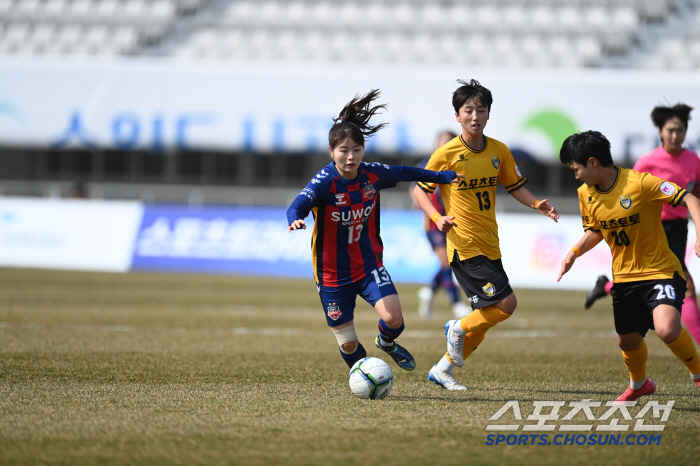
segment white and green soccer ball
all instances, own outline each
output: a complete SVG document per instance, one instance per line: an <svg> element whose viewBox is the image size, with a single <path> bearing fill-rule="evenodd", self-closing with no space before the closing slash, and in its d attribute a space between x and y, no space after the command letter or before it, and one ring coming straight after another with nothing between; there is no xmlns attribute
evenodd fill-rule
<svg viewBox="0 0 700 466"><path fill-rule="evenodd" d="M392 371L388 364L379 358L369 357L360 360L354 364L349 373L349 385L352 392L357 398L380 400L388 396L392 389L394 382L394 376Z"/></svg>

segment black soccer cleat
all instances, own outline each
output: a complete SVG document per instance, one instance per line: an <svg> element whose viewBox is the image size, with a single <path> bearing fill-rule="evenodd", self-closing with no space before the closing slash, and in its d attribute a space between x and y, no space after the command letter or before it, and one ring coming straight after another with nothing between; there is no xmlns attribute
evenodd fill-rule
<svg viewBox="0 0 700 466"><path fill-rule="evenodd" d="M392 346L384 346L380 344L379 335L375 340L375 345L380 349L392 357L395 363L401 368L408 371L415 369L416 363L413 357L406 349L394 342L393 342Z"/></svg>
<svg viewBox="0 0 700 466"><path fill-rule="evenodd" d="M592 306L595 301L606 296L607 294L605 288L609 280L606 275L602 275L597 278L594 288L589 292L586 298L585 303L585 308L588 309Z"/></svg>

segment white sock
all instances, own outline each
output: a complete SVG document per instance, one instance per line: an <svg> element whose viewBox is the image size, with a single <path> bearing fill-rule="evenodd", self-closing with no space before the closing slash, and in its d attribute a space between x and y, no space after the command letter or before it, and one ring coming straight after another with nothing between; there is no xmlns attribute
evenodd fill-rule
<svg viewBox="0 0 700 466"><path fill-rule="evenodd" d="M388 347L393 345L393 341L391 342L387 342L380 333L379 336L380 345Z"/></svg>
<svg viewBox="0 0 700 466"><path fill-rule="evenodd" d="M441 360L436 365L437 369L443 372L445 372L451 375L452 374L455 367L447 358L446 356L443 356Z"/></svg>
<svg viewBox="0 0 700 466"><path fill-rule="evenodd" d="M694 380L696 380L700 379L700 373L698 374L691 374L691 378Z"/></svg>
<svg viewBox="0 0 700 466"><path fill-rule="evenodd" d="M454 325L454 332L460 335L466 335L466 333L463 329L460 323L461 319L458 319L456 325Z"/></svg>
<svg viewBox="0 0 700 466"><path fill-rule="evenodd" d="M637 390L641 388L645 384L646 380L645 378L644 380L635 382L630 379L630 386L633 390Z"/></svg>

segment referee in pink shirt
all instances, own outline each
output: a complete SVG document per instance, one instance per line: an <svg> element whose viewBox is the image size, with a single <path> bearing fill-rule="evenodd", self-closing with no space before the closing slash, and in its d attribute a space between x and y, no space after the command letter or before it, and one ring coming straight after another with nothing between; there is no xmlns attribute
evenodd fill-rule
<svg viewBox="0 0 700 466"><path fill-rule="evenodd" d="M683 147L692 107L679 103L671 107L658 106L653 109L651 116L653 123L658 127L662 145L640 158L636 163L632 170L648 173L676 184L697 196L700 196L700 159L696 153ZM664 203L662 211L661 220L670 248L680 261L687 281L687 290L682 309L682 321L696 342L700 344L700 318L693 278L688 271L685 260L688 226L688 209L681 206L674 208ZM612 282L605 276L599 276L593 289L586 298L585 307L589 308L594 301L610 293Z"/></svg>

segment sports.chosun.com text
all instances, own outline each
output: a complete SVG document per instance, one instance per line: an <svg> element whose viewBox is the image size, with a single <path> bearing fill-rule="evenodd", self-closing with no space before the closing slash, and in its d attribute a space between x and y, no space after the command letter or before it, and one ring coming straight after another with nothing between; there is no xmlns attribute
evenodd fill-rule
<svg viewBox="0 0 700 466"><path fill-rule="evenodd" d="M491 445L495 446L502 445L535 445L539 446L558 445L575 445L579 446L606 445L634 446L649 445L660 445L662 435L643 434L558 434L551 436L548 434L490 434L486 436L485 445Z"/></svg>

